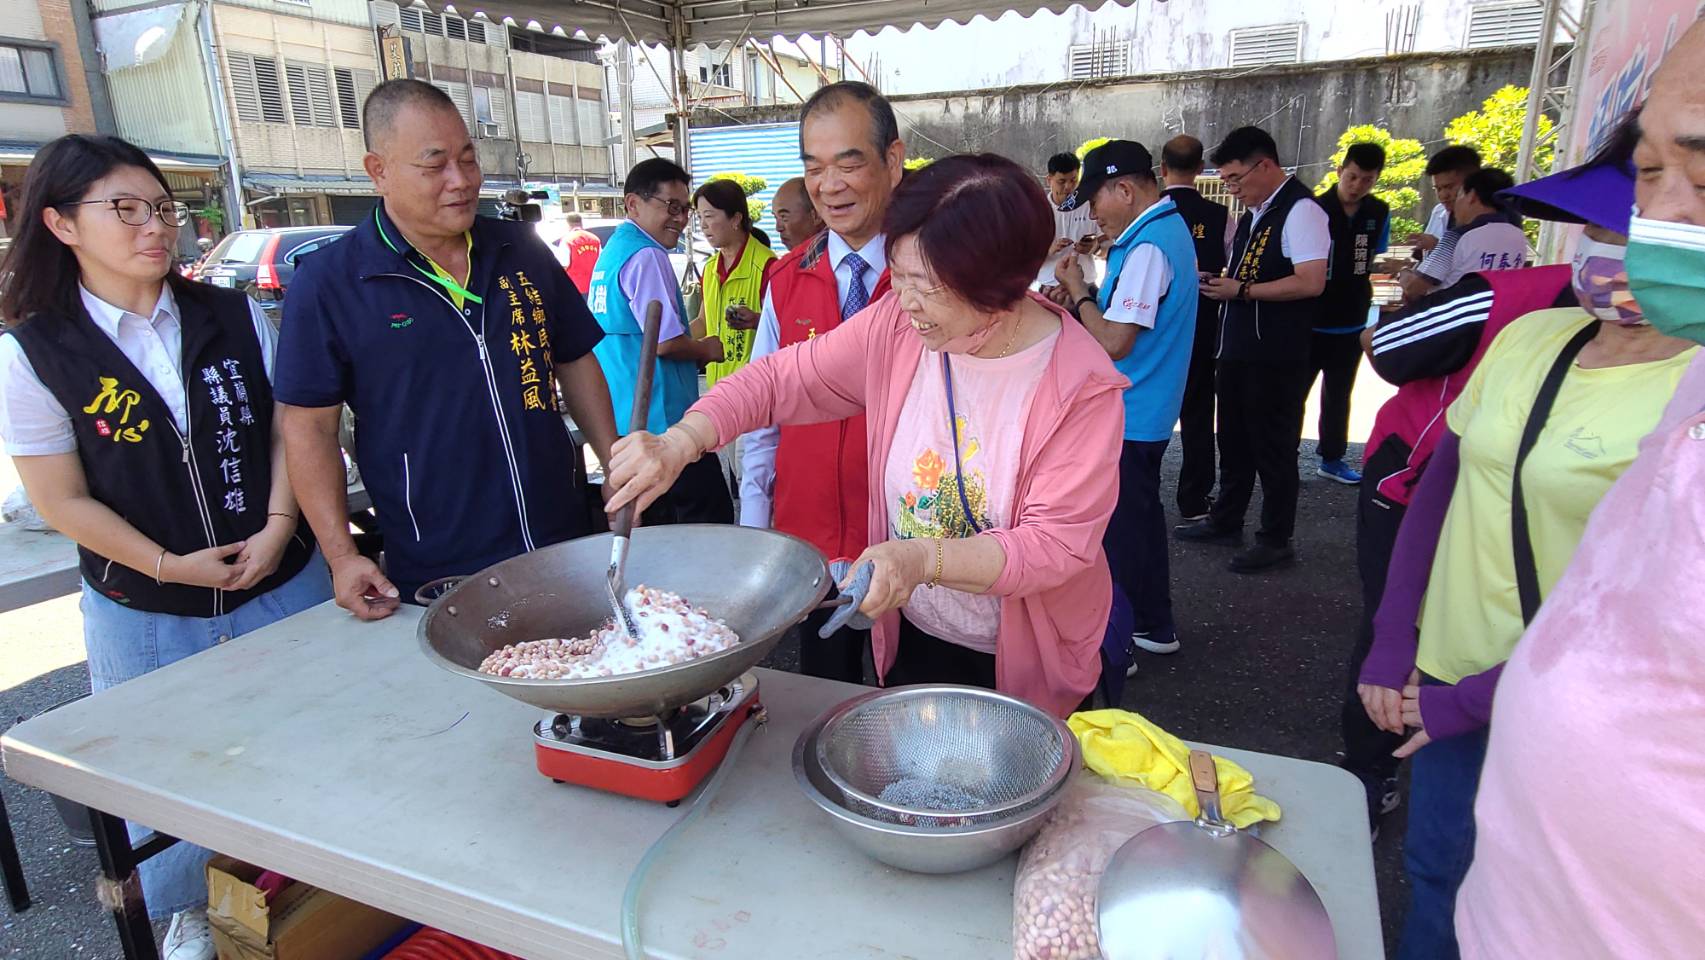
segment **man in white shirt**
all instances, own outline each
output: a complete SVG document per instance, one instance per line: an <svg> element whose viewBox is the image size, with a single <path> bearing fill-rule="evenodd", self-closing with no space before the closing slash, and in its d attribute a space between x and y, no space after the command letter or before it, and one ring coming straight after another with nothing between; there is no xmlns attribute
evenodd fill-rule
<svg viewBox="0 0 1705 960"><path fill-rule="evenodd" d="M903 173L904 148L893 109L870 85L842 81L819 89L801 110L800 136L806 191L828 229L775 263L760 316L751 362L832 329L888 292L885 240L880 228L891 196ZM749 526L771 526L809 541L829 559L858 556L866 545L867 479L863 416L829 423L758 430L744 436L739 522ZM808 675L861 683L868 632L843 629L823 640L815 635L829 616L813 613L801 628L800 670Z"/></svg>
<svg viewBox="0 0 1705 960"><path fill-rule="evenodd" d="M1257 476L1263 489L1262 521L1253 546L1233 557L1229 567L1233 572L1254 573L1291 563L1298 485L1297 458L1308 386L1312 330L1319 319L1320 299L1326 285L1331 245L1329 217L1306 186L1283 170L1273 138L1260 128L1244 127L1231 132L1211 156L1231 194L1249 207L1240 218L1228 276L1202 279L1201 295L1223 303L1217 389L1221 467L1219 495L1205 520L1175 528L1177 539L1238 545Z"/></svg>
<svg viewBox="0 0 1705 960"><path fill-rule="evenodd" d="M1435 264L1432 257L1415 272L1427 292L1452 286L1471 273L1522 268L1530 257L1531 250L1524 232L1496 194L1514 186L1513 178L1503 171L1487 167L1472 174L1464 181L1453 208L1457 236L1448 258Z"/></svg>
<svg viewBox="0 0 1705 960"><path fill-rule="evenodd" d="M1047 163L1046 187L1056 226L1054 241L1038 276L1038 286L1050 288L1059 282L1055 274L1055 267L1066 252L1075 249L1080 255L1093 253L1102 231L1091 218L1087 203L1062 209L1078 186L1082 167L1080 159L1072 152L1061 152L1050 157Z"/></svg>

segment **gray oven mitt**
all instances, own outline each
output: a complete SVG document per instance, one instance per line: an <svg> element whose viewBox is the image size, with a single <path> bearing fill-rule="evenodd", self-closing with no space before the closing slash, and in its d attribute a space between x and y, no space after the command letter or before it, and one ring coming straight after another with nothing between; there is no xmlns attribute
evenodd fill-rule
<svg viewBox="0 0 1705 960"><path fill-rule="evenodd" d="M859 566L853 580L845 587L840 589L840 596L852 598L838 608L819 632L819 637L825 639L845 626L855 630L869 630L875 622L858 611L869 591L874 568L873 562L867 561ZM844 580L852 566L852 562L844 559L835 561L829 568L833 580L837 585Z"/></svg>

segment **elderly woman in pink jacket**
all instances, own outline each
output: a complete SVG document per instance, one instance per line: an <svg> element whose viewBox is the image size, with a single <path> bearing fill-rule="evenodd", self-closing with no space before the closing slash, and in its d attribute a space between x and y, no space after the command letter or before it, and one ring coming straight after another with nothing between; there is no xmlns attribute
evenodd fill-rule
<svg viewBox="0 0 1705 960"><path fill-rule="evenodd" d="M944 158L910 176L892 200L884 225L893 291L830 332L756 362L720 383L663 435L632 434L616 444L609 470L612 512L632 500L643 508L668 488L686 465L755 428L867 415L870 546L858 560L874 564L870 589L860 611L874 620L873 661L885 686L948 681L1000 689L1063 716L1084 703L1100 676L1100 647L1111 604L1111 582L1100 542L1116 500L1125 381L1090 334L1060 308L1027 291L1053 240L1053 216L1035 179L1011 161L990 154Z"/></svg>

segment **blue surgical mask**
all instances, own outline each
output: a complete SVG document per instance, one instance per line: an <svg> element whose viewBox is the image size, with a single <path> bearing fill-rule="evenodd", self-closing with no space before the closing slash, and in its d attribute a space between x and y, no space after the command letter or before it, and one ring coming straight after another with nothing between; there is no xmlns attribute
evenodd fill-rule
<svg viewBox="0 0 1705 960"><path fill-rule="evenodd" d="M1631 220L1626 261L1630 289L1640 306L1646 320L1660 333L1705 344L1705 226L1650 220L1635 215Z"/></svg>

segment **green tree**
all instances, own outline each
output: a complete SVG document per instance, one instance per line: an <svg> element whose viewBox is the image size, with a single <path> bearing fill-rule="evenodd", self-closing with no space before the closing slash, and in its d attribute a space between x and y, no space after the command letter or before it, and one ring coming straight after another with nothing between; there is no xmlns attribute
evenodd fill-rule
<svg viewBox="0 0 1705 960"><path fill-rule="evenodd" d="M1428 159L1419 140L1395 137L1385 128L1365 124L1350 127L1338 139L1337 148L1329 163L1329 170L1319 183L1317 190L1324 190L1335 185L1338 179L1337 170L1343 164L1348 148L1356 143L1375 143L1385 149L1386 161L1373 193L1391 207L1391 235L1398 242L1423 228L1417 218L1420 199L1419 184Z"/></svg>
<svg viewBox="0 0 1705 960"><path fill-rule="evenodd" d="M1495 92L1484 101L1480 109L1463 114L1448 123L1444 132L1450 143L1471 146L1480 153L1483 166L1504 170L1519 179L1521 174L1516 170L1529 93L1528 88L1508 85ZM1554 159L1554 147L1549 140L1553 127L1553 120L1542 112L1537 121L1536 140L1539 144L1534 157L1536 169L1549 171ZM1523 227L1530 242L1537 246L1540 226L1537 220L1527 219Z"/></svg>
<svg viewBox="0 0 1705 960"><path fill-rule="evenodd" d="M1483 165L1519 175L1516 169L1529 92L1527 88L1508 85L1495 92L1485 100L1479 110L1470 111L1450 121L1443 132L1450 143L1471 146L1480 153ZM1546 141L1553 128L1552 118L1542 113L1538 119L1537 138L1542 144L1536 152L1535 160L1538 169L1549 169L1554 156L1553 145Z"/></svg>
<svg viewBox="0 0 1705 960"><path fill-rule="evenodd" d="M766 203L754 196L766 188L767 182L764 178L737 172L722 172L710 176L706 180L731 180L738 184L746 195L750 222L755 225L762 219L767 208Z"/></svg>

